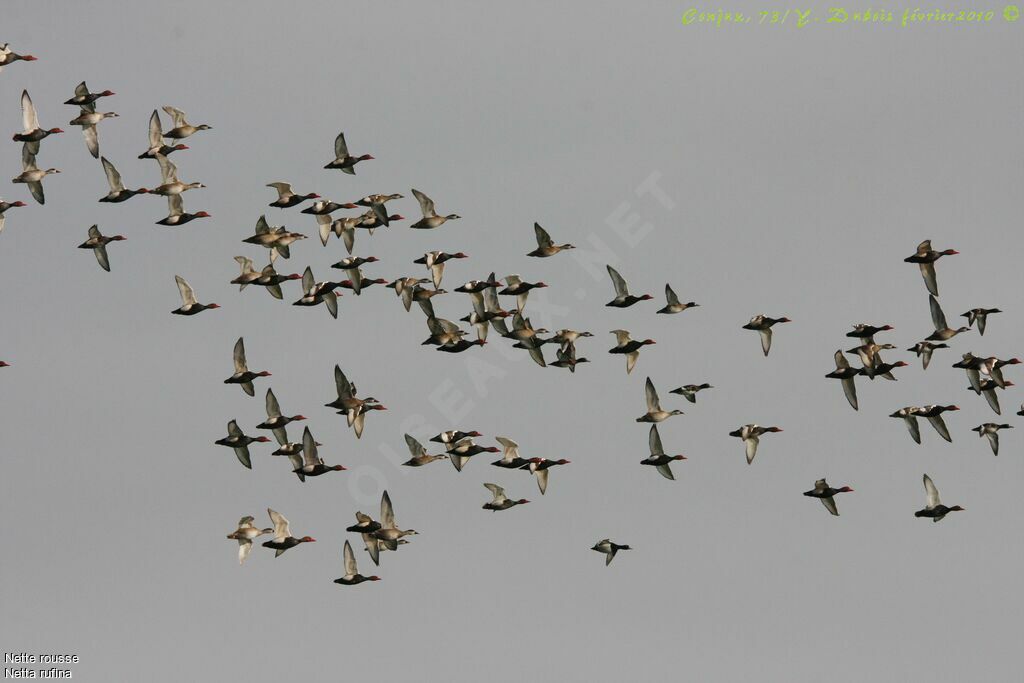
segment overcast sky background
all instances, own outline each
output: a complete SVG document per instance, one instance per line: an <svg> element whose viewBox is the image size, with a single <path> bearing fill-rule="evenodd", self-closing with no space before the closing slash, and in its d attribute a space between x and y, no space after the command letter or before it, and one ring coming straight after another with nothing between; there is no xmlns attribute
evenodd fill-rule
<svg viewBox="0 0 1024 683"><path fill-rule="evenodd" d="M961 354L1024 355L1020 275L1024 98L1020 25L943 26L683 27L679 3L246 3L245 10L211 3L10 3L4 9L2 41L40 58L0 73L0 123L6 179L20 171L18 94L29 88L44 126L68 130L43 142L39 163L65 171L46 179L47 205L11 210L0 243L0 336L2 423L0 638L5 651L77 653L81 680L580 680L995 681L1019 677L1022 442L1019 387L1005 391L1000 420L950 366ZM536 325L594 331L577 349L592 361L575 373L538 367L499 338L458 357L420 346L427 326L382 286L342 299L340 319L290 305L301 289L290 282L280 303L258 288L237 292L235 254L264 263L268 251L242 243L260 215L310 235L278 269L326 277L345 252L339 240L321 248L311 216L266 207L277 179L343 203L376 191L407 195L390 207L411 219L357 239L356 254L381 257L367 277L420 275L412 260L431 248L470 254L445 271L445 288L497 271L552 285L527 305ZM64 102L80 80L118 92L99 107L122 115L100 125L100 147L132 187L158 185L156 162L142 160L149 112L168 103L213 126L174 156L182 179L209 186L186 194L186 208L214 215L176 230L152 225L167 213L163 198L139 197L117 206L95 203L108 189ZM267 446L254 446L252 472L214 442L232 417L252 434L271 386L286 413L304 413L326 460L351 469L300 484ZM529 474L493 468L484 454L458 474L446 463L405 469L404 431L424 438L453 427L515 438L526 456L568 457L542 497ZM951 322L974 306L999 307L983 339L973 330L937 354L927 374L905 349L931 331L926 290L916 267L902 262L925 237L963 252L938 263L940 299ZM891 360L908 360L897 382L859 380L861 411L851 411L837 382L822 378L855 322L893 323ZM398 524L421 534L375 569L348 526L356 509L377 515L381 487L393 498ZM294 533L319 539L277 558L259 546L241 569L227 535L247 513L266 526L268 505L288 516ZM668 407L686 411L660 428L667 450L688 455L671 483L637 462L648 454L642 383L650 375ZM334 363L390 410L369 415L360 441L331 410ZM918 447L890 411L928 403L959 403L948 445L926 424ZM253 369L271 371L252 399L223 382L241 334ZM412 186L464 218L433 232L407 230L418 214ZM924 503L921 473L932 475L946 503L968 508L937 525L912 516ZM655 340L629 377L607 331L621 327ZM111 274L77 246L92 223L129 239L110 247ZM603 263L659 300L615 311ZM548 260L530 259L534 220L581 249ZM749 421L786 429L765 438L752 467L729 431ZM767 360L745 322L760 312L788 317ZM801 494L820 477L857 490L840 498L838 519ZM352 588L336 585L345 537L356 546L360 570L384 580ZM180 319L176 272L223 309ZM372 153L354 177L324 169L342 129L354 154ZM497 515L482 510L488 480L534 502ZM969 428L992 419L1013 423L997 459ZM589 546L606 536L635 547L608 567ZM666 282L700 309L658 317ZM464 294L435 299L437 314L454 320L471 310ZM715 386L692 406L668 390L706 380ZM4 184L2 197L32 202L25 187ZM637 191L654 179L666 196Z"/></svg>

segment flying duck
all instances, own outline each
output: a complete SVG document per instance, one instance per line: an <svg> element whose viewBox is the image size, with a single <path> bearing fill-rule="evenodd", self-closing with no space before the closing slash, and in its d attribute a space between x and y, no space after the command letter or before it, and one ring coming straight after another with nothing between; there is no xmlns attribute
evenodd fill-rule
<svg viewBox="0 0 1024 683"><path fill-rule="evenodd" d="M265 547L271 548L275 550L275 558L278 557L287 550L302 543L315 542L314 538L307 536L300 538L296 538L291 535L289 521L281 514L273 510L268 508L268 513L273 524L273 539L262 544Z"/></svg>
<svg viewBox="0 0 1024 683"><path fill-rule="evenodd" d="M922 359L922 368L927 369L932 357L934 350L942 348L950 348L946 343L934 343L927 341L921 341L906 350L913 352Z"/></svg>
<svg viewBox="0 0 1024 683"><path fill-rule="evenodd" d="M979 437L984 437L988 439L993 454L997 456L999 451L999 440L998 431L1002 429L1010 429L1014 427L1008 424L986 423L971 429L978 433Z"/></svg>
<svg viewBox="0 0 1024 683"><path fill-rule="evenodd" d="M678 297L669 284L666 283L665 290L667 305L656 312L659 314L674 314L682 312L690 308L699 306L696 302L681 303Z"/></svg>
<svg viewBox="0 0 1024 683"><path fill-rule="evenodd" d="M642 341L632 340L628 331L619 329L610 332L616 336L616 346L609 350L609 353L616 354L622 354L626 356L626 373L630 374L636 363L639 357L639 352L643 346L657 343L651 339L646 339Z"/></svg>
<svg viewBox="0 0 1024 683"><path fill-rule="evenodd" d="M984 308L974 308L960 315L968 319L968 327L973 327L977 322L977 328L980 335L984 335L987 320L987 316L991 314L1002 313L1001 309L995 308L988 309Z"/></svg>
<svg viewBox="0 0 1024 683"><path fill-rule="evenodd" d="M938 290L934 263L941 257L947 255L955 255L959 253L958 251L951 249L940 251L933 250L931 246L931 240L925 240L918 245L916 254L904 259L905 262L918 263L923 278L929 293L933 296L938 296Z"/></svg>
<svg viewBox="0 0 1024 683"><path fill-rule="evenodd" d="M316 306L323 302L331 316L337 320L338 308L337 298L343 295L334 291L341 284L334 282L316 282L310 267L307 266L302 276L303 296L292 304L299 306Z"/></svg>
<svg viewBox="0 0 1024 683"><path fill-rule="evenodd" d="M685 414L681 410L675 409L671 411L666 411L661 408L658 395L651 379L647 377L645 385L645 395L647 406L647 411L643 416L636 418L636 422L660 423L672 416Z"/></svg>
<svg viewBox="0 0 1024 683"><path fill-rule="evenodd" d="M94 158L99 158L99 153L98 132L96 126L105 119L120 116L114 112L99 112L95 111L95 105L91 104L82 105L79 116L70 121L68 125L81 126L87 149Z"/></svg>
<svg viewBox="0 0 1024 683"><path fill-rule="evenodd" d="M640 464L654 466L661 475L670 480L674 480L674 476L670 466L671 462L677 460L684 460L687 458L681 454L669 456L665 453L656 424L652 424L649 434L649 445L650 455L642 460Z"/></svg>
<svg viewBox="0 0 1024 683"><path fill-rule="evenodd" d="M286 426L292 422L305 420L307 419L304 415L284 416L272 388L268 388L265 400L265 405L267 416L267 420L257 425L257 429L272 430L279 443L288 443L287 437Z"/></svg>
<svg viewBox="0 0 1024 683"><path fill-rule="evenodd" d="M968 331L968 327L962 327L955 329L949 327L942 309L934 295L929 295L929 302L931 315L935 330L930 336L926 337L926 341L947 341L960 333Z"/></svg>
<svg viewBox="0 0 1024 683"><path fill-rule="evenodd" d="M352 156L349 152L345 139L344 133L340 132L335 140L335 152L336 158L324 166L325 169L338 169L345 173L356 176L355 165L361 161L370 160L374 160L373 156L366 154L356 157Z"/></svg>
<svg viewBox="0 0 1024 683"><path fill-rule="evenodd" d="M506 510L517 505L525 504L531 502L526 499L513 500L507 497L504 489L496 484L490 483L484 483L484 486L492 493L493 499L482 506L485 510L497 511Z"/></svg>
<svg viewBox="0 0 1024 683"><path fill-rule="evenodd" d="M194 126L188 123L184 112L172 106L164 106L163 109L173 120L172 129L162 133L163 137L174 139L183 139L189 137L195 133L200 131L211 130L211 126L204 124Z"/></svg>
<svg viewBox="0 0 1024 683"><path fill-rule="evenodd" d="M23 55L13 52L9 47L9 43L0 44L0 71L2 71L3 67L11 64L17 61L37 61L36 57L32 55Z"/></svg>
<svg viewBox="0 0 1024 683"><path fill-rule="evenodd" d="M616 270L609 265L605 266L612 281L615 292L615 297L605 305L605 306L620 308L626 308L631 306L638 302L653 299L653 296L646 294L639 296L634 296L629 293L627 283Z"/></svg>
<svg viewBox="0 0 1024 683"><path fill-rule="evenodd" d="M167 156L176 151L190 149L187 145L180 143L173 145L168 145L164 142L161 124L158 112L154 110L150 118L149 123L148 134L149 146L146 151L138 156L139 159L155 159L157 155Z"/></svg>
<svg viewBox="0 0 1024 683"><path fill-rule="evenodd" d="M271 373L266 371L254 372L250 371L247 366L243 337L239 337L233 349L233 353L234 373L228 378L223 381L227 384L236 384L240 385L244 392L250 396L254 396L254 387L252 383L255 378L271 376Z"/></svg>
<svg viewBox="0 0 1024 683"><path fill-rule="evenodd" d="M122 241L126 239L123 235L103 236L99 230L97 225L93 224L88 230L88 239L77 247L79 248L92 250L99 264L105 271L110 272L110 267L106 245L113 241Z"/></svg>
<svg viewBox="0 0 1024 683"><path fill-rule="evenodd" d="M320 195L313 193L302 195L294 193L290 184L285 182L273 182L266 185L267 187L274 188L278 194L278 199L270 203L269 206L279 208L290 208L310 199L319 199Z"/></svg>
<svg viewBox="0 0 1024 683"><path fill-rule="evenodd" d="M182 306L172 311L172 314L190 316L208 309L216 309L221 307L215 303L207 304L202 304L197 302L194 290L184 279L175 274L175 279L182 301Z"/></svg>
<svg viewBox="0 0 1024 683"><path fill-rule="evenodd" d="M837 350L834 355L836 367L833 371L825 375L827 378L840 379L841 381L844 393L848 401L854 410L858 410L858 401L854 379L857 375L862 373L862 369L852 368L841 350Z"/></svg>
<svg viewBox="0 0 1024 683"><path fill-rule="evenodd" d="M396 524L392 502L386 490L382 493L381 508L381 528L369 534L364 534L363 539L375 565L379 565L379 551L381 547L394 551L398 549L399 542L405 535L415 535L419 533L413 529L405 530L399 529ZM381 543L374 542L370 544L371 539Z"/></svg>
<svg viewBox="0 0 1024 683"><path fill-rule="evenodd" d="M189 190L203 188L206 186L198 182L184 183L179 180L176 165L165 156L158 153L155 157L161 170L162 179L160 185L149 192L165 196L170 196L179 195Z"/></svg>
<svg viewBox="0 0 1024 683"><path fill-rule="evenodd" d="M27 90L23 90L21 101L23 128L23 132L15 134L12 139L17 142L23 142L28 150L34 155L38 154L41 140L52 134L59 134L65 132L59 128L44 129L40 127L36 110Z"/></svg>
<svg viewBox="0 0 1024 683"><path fill-rule="evenodd" d="M106 195L98 200L100 202L119 203L125 201L133 196L140 194L145 194L150 191L145 188L140 188L136 190L129 190L125 188L120 174L113 165L105 157L101 157L101 163L107 179L110 190Z"/></svg>
<svg viewBox="0 0 1024 683"><path fill-rule="evenodd" d="M296 241L307 238L300 233L286 231L284 226L271 228L267 222L265 216L261 215L257 222L254 235L241 240L245 243L255 244L270 249L272 262L279 255L286 259L290 257L290 245Z"/></svg>
<svg viewBox="0 0 1024 683"><path fill-rule="evenodd" d="M45 196L42 181L47 175L61 173L60 169L50 168L43 170L38 168L35 155L31 150L30 143L25 143L22 149L22 173L12 179L12 183L23 183L27 185L33 198L41 205L45 204Z"/></svg>
<svg viewBox="0 0 1024 683"><path fill-rule="evenodd" d="M933 522L941 521L949 512L965 510L959 505L948 507L941 503L937 489L929 476L924 473L923 481L926 492L926 505L924 509L915 512L915 517L923 517L932 518Z"/></svg>
<svg viewBox="0 0 1024 683"><path fill-rule="evenodd" d="M232 448L241 464L247 468L252 469L250 454L248 448L249 444L256 442L261 443L265 443L271 440L267 437L263 436L255 437L250 437L244 434L237 424L236 420L231 420L227 425L228 436L214 441L215 444Z"/></svg>
<svg viewBox="0 0 1024 683"><path fill-rule="evenodd" d="M555 466L570 464L572 462L566 459L553 460L545 458L531 458L519 469L528 470L535 475L541 495L544 495L548 484L548 476L550 469Z"/></svg>
<svg viewBox="0 0 1024 683"><path fill-rule="evenodd" d="M449 220L453 220L461 218L458 214L438 215L435 209L434 201L423 193L415 189L411 189L413 194L419 203L423 217L418 221L409 226L413 229L434 229L439 227Z"/></svg>
<svg viewBox="0 0 1024 683"><path fill-rule="evenodd" d="M741 327L744 329L753 330L759 332L763 353L767 357L771 348L772 338L772 332L771 327L778 323L787 323L792 321L786 317L776 319L760 314L751 318L749 322Z"/></svg>
<svg viewBox="0 0 1024 683"><path fill-rule="evenodd" d="M302 460L301 464L293 460L294 467L293 472L299 475L301 482L306 477L316 477L332 471L343 471L347 468L341 465L326 466L322 458L318 456L317 443L313 437L308 426L304 430L302 440ZM296 459L296 456L289 456Z"/></svg>
<svg viewBox="0 0 1024 683"><path fill-rule="evenodd" d="M707 383L700 384L690 384L679 387L668 392L681 395L690 402L696 404L696 394L703 390L713 388L713 386Z"/></svg>
<svg viewBox="0 0 1024 683"><path fill-rule="evenodd" d="M254 516L245 516L240 519L236 531L227 535L227 539L238 540L238 555L239 565L243 564L251 551L253 539L265 534L270 534L274 532L274 528L269 528L261 529L254 526Z"/></svg>
<svg viewBox="0 0 1024 683"><path fill-rule="evenodd" d="M185 224L197 218L207 218L211 215L205 211L199 211L195 213L184 212L182 195L169 195L167 198L169 210L168 216L156 222L155 224L174 227Z"/></svg>
<svg viewBox="0 0 1024 683"><path fill-rule="evenodd" d="M608 566L619 550L631 550L632 548L628 545L620 545L611 541L610 539L604 539L598 542L590 549L605 554L605 560L606 566Z"/></svg>
<svg viewBox="0 0 1024 683"><path fill-rule="evenodd" d="M559 245L555 245L547 231L535 222L534 227L535 235L538 247L534 250L528 253L527 256L534 257L550 257L564 250L575 249L574 245L570 244Z"/></svg>
<svg viewBox="0 0 1024 683"><path fill-rule="evenodd" d="M830 487L827 483L825 478L816 481L813 489L802 494L806 496L820 499L825 508L834 516L840 516L834 498L837 493L853 492L853 489L848 486L844 486L838 489Z"/></svg>
<svg viewBox="0 0 1024 683"><path fill-rule="evenodd" d="M334 582L343 585L356 585L366 581L379 581L380 577L375 575L371 576L366 576L359 574L355 558L349 541L346 539L343 549L343 555L345 570L345 574L341 577L334 580Z"/></svg>
<svg viewBox="0 0 1024 683"><path fill-rule="evenodd" d="M784 431L780 428L776 427L762 427L755 424L747 424L740 428L729 433L730 436L741 438L744 443L747 462L751 465L756 453L760 436L766 433L774 433Z"/></svg>
<svg viewBox="0 0 1024 683"><path fill-rule="evenodd" d="M403 463L404 466L419 467L440 459L444 459L448 457L446 454L431 455L427 453L427 449L417 440L409 434L407 432L404 437L411 455L410 459Z"/></svg>
<svg viewBox="0 0 1024 683"><path fill-rule="evenodd" d="M944 406L942 405L927 405L916 410L915 414L920 417L925 417L941 437L948 442L952 441L949 431L942 417L942 412L955 411L960 410L959 406L953 405Z"/></svg>

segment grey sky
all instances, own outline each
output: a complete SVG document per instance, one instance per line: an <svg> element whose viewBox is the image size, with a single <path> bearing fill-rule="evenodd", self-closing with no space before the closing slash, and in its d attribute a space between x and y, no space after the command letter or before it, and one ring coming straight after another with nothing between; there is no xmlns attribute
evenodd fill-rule
<svg viewBox="0 0 1024 683"><path fill-rule="evenodd" d="M1009 431L997 459L969 428L996 417L950 365L964 352L1022 356L1019 259L1024 147L1021 25L948 26L683 27L678 3L246 3L245 11L211 3L9 3L0 40L40 58L0 73L0 123L6 179L20 171L18 94L28 87L44 124L69 131L43 143L39 162L65 171L46 180L47 205L11 211L0 242L0 358L14 364L0 372L3 532L0 639L6 651L78 653L75 679L114 680L603 680L951 681L1016 679L1020 571L1021 391L1001 395ZM241 244L260 216L310 235L278 269L324 276L345 251L338 240L321 249L312 217L266 207L277 179L343 203L373 192L402 192L395 210L415 220L414 186L464 218L432 232L409 231L406 221L357 240L356 253L383 259L364 270L369 278L420 274L412 260L431 248L469 253L445 271L447 289L494 271L552 285L526 307L538 325L592 330L578 351L593 361L572 375L506 353L504 339L455 357L421 346L425 323L381 286L342 299L339 321L230 285L238 253L265 262L266 250ZM823 379L852 322L891 323L898 329L885 339L906 348L931 331L925 286L905 257L926 237L963 253L939 262L940 299L950 320L974 306L999 306L982 339L973 331L937 353L927 374L911 356L897 383L860 381L860 412L850 410L837 382ZM214 215L176 230L152 225L167 212L163 198L142 197L112 206L95 203L107 186L63 103L81 80L119 93L99 105L122 116L100 125L100 146L131 187L157 183L157 164L141 160L150 110L171 103L212 127L174 157L182 178L209 186L186 194L186 207ZM263 416L263 392L272 385L286 413L305 413L326 460L351 469L300 485L267 447L254 447L251 473L214 442L233 417L250 433ZM403 431L425 437L455 426L515 438L526 456L566 457L542 498L528 474L498 470L482 455L457 474L445 462L407 471ZM399 523L422 534L375 570L360 547L359 568L384 580L354 588L337 587L345 529L358 508L376 515L380 484L390 490ZM319 541L278 558L258 546L241 569L226 535L245 513L265 524L268 504ZM612 285L579 262L606 248L635 292L662 296L665 282L703 307L674 316L655 316L659 302L608 310ZM667 450L687 454L670 483L645 466L648 426L636 424L649 374L667 406L686 411L660 428ZM370 415L359 442L331 410L334 363L390 410ZM924 425L921 447L888 412L924 403L960 403L948 445ZM252 399L223 384L239 334L254 368L271 370ZM932 475L945 501L968 509L937 525L912 517L923 504L922 471ZM174 317L176 272L223 309L188 319ZM627 378L622 358L608 355L617 326L656 340ZM111 274L76 247L92 222L129 240L110 246ZM746 422L780 425L786 432L765 437L752 467L728 432ZM549 260L530 259L533 220L581 249ZM354 154L373 153L353 177L322 169L342 129ZM758 312L794 319L778 329L769 359L742 324ZM839 499L839 519L800 494L821 477L857 490ZM499 514L483 512L488 480L533 503ZM635 547L608 567L590 545L607 536ZM714 383L694 406L667 392L682 383ZM455 293L435 301L439 316L461 318L469 299ZM633 219L643 239L628 245L614 225ZM636 189L654 177L673 205ZM0 196L31 201L25 189L3 181ZM449 411L469 406L455 425Z"/></svg>

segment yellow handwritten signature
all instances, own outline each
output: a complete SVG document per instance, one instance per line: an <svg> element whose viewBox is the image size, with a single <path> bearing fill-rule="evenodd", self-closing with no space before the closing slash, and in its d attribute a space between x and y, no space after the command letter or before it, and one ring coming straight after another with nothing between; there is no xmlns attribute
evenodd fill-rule
<svg viewBox="0 0 1024 683"><path fill-rule="evenodd" d="M784 8L763 10L759 12L728 11L723 9L705 10L695 7L687 9L682 16L682 24L687 25L711 25L715 26L752 24L759 25L780 25L789 24L801 28L815 24L891 24L907 27L930 24L985 24L995 21L997 16L1009 23L1015 22L1021 17L1021 9L1016 5L1008 4L999 9L925 9L914 7L894 10L867 8L830 7L823 13L808 9Z"/></svg>

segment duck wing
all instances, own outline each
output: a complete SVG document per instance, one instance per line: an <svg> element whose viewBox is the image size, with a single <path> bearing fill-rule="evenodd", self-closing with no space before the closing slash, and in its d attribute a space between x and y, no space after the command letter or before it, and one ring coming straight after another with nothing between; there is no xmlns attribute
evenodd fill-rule
<svg viewBox="0 0 1024 683"><path fill-rule="evenodd" d="M944 440L948 442L952 441L949 431L941 415L935 415L927 418L929 422Z"/></svg>
<svg viewBox="0 0 1024 683"><path fill-rule="evenodd" d="M188 125L186 119L186 114L179 109L169 105L161 107L173 120L173 127L176 128Z"/></svg>
<svg viewBox="0 0 1024 683"><path fill-rule="evenodd" d="M383 529L397 529L396 525L392 503L388 493L385 489L382 495L381 504L381 524Z"/></svg>
<svg viewBox="0 0 1024 683"><path fill-rule="evenodd" d="M268 508L268 514L272 522L274 529L274 541L280 541L291 537L290 526L289 521L282 515L272 509Z"/></svg>
<svg viewBox="0 0 1024 683"><path fill-rule="evenodd" d="M537 223L535 221L534 226L536 240L539 248L549 248L553 246L553 242L548 232Z"/></svg>
<svg viewBox="0 0 1024 683"><path fill-rule="evenodd" d="M919 268L927 289L931 295L938 296L937 279L934 261L929 263L920 263Z"/></svg>
<svg viewBox="0 0 1024 683"><path fill-rule="evenodd" d="M756 454L759 441L757 436L752 435L743 439L745 447L745 452L748 465L751 464Z"/></svg>
<svg viewBox="0 0 1024 683"><path fill-rule="evenodd" d="M240 446L233 449L240 463L248 469L252 469L250 454L247 446Z"/></svg>
<svg viewBox="0 0 1024 683"><path fill-rule="evenodd" d="M625 280L621 276L614 268L609 265L606 265L607 270L613 284L615 290L616 298L625 297L629 296L628 287Z"/></svg>
<svg viewBox="0 0 1024 683"><path fill-rule="evenodd" d="M626 366L627 374L631 373L637 362L639 357L639 351L634 351L626 354Z"/></svg>
<svg viewBox="0 0 1024 683"><path fill-rule="evenodd" d="M180 195L170 195L167 197L168 203L169 216L179 216L184 213L183 204L183 197Z"/></svg>
<svg viewBox="0 0 1024 683"><path fill-rule="evenodd" d="M362 538L371 558L375 565L379 566L379 547L378 540L373 536L369 534L362 534Z"/></svg>
<svg viewBox="0 0 1024 683"><path fill-rule="evenodd" d="M185 280L176 274L175 279L184 306L195 305L197 302L194 291L190 285Z"/></svg>
<svg viewBox="0 0 1024 683"><path fill-rule="evenodd" d="M314 466L323 462L318 456L317 446L309 428L307 426L304 430L302 439L303 449L303 455L304 465Z"/></svg>
<svg viewBox="0 0 1024 683"><path fill-rule="evenodd" d="M941 504L940 498L937 489L931 479L927 474L923 474L923 481L926 494L926 509L932 509Z"/></svg>
<svg viewBox="0 0 1024 683"><path fill-rule="evenodd" d="M268 187L274 188L277 192L279 196L279 200L284 200L293 195L294 194L289 183L278 181L280 182L273 182L266 185Z"/></svg>
<svg viewBox="0 0 1024 683"><path fill-rule="evenodd" d="M120 192L126 190L120 174L112 164L105 157L101 157L101 163L103 168L109 185L112 192Z"/></svg>
<svg viewBox="0 0 1024 683"><path fill-rule="evenodd" d="M252 543L251 539L243 538L238 538L238 556L239 564L242 565L250 554L252 547Z"/></svg>
<svg viewBox="0 0 1024 683"><path fill-rule="evenodd" d="M345 571L345 576L350 577L356 575L358 572L357 564L349 541L346 539L343 550L343 555Z"/></svg>
<svg viewBox="0 0 1024 683"><path fill-rule="evenodd" d="M658 429L656 424L651 426L649 434L649 448L651 456L656 456L665 455L664 450Z"/></svg>
<svg viewBox="0 0 1024 683"><path fill-rule="evenodd" d="M492 493L493 497L492 504L499 505L508 500L504 489L496 484L490 483L484 483L483 485Z"/></svg>
<svg viewBox="0 0 1024 683"><path fill-rule="evenodd" d="M277 418L282 416L280 407L272 388L268 388L265 401L265 405L268 418Z"/></svg>
<svg viewBox="0 0 1024 683"><path fill-rule="evenodd" d="M36 110L27 90L23 90L21 101L22 114L24 133L29 133L40 128L37 115Z"/></svg>
<svg viewBox="0 0 1024 683"><path fill-rule="evenodd" d="M537 479L538 486L541 494L544 495L546 491L548 481L549 469L544 469L542 470L535 470L534 473Z"/></svg>
<svg viewBox="0 0 1024 683"><path fill-rule="evenodd" d="M824 506L833 516L840 516L833 496L819 498Z"/></svg>
<svg viewBox="0 0 1024 683"><path fill-rule="evenodd" d="M661 411L660 403L658 395L651 379L648 377L645 384L645 394L648 413L659 412Z"/></svg>
<svg viewBox="0 0 1024 683"><path fill-rule="evenodd" d="M942 331L948 328L947 320L941 307L934 295L929 295L929 303L931 315L934 327L938 331Z"/></svg>
<svg viewBox="0 0 1024 683"><path fill-rule="evenodd" d="M349 153L344 134L342 131L335 139L334 147L336 156L336 160L341 160L348 157Z"/></svg>
<svg viewBox="0 0 1024 683"><path fill-rule="evenodd" d="M437 217L433 200L431 199L423 193L415 189L411 189L413 194L419 203L423 217L426 218Z"/></svg>
<svg viewBox="0 0 1024 683"><path fill-rule="evenodd" d="M668 305L681 305L678 297L669 284L666 284L665 289L666 298Z"/></svg>
<svg viewBox="0 0 1024 683"><path fill-rule="evenodd" d="M519 449L519 444L509 438L500 436L495 437L497 442L503 446L503 451L502 460L507 461L512 461L520 458Z"/></svg>
<svg viewBox="0 0 1024 683"><path fill-rule="evenodd" d="M407 446L413 458L427 455L426 448L416 439L409 434L406 433L404 436Z"/></svg>
<svg viewBox="0 0 1024 683"><path fill-rule="evenodd" d="M92 249L99 264L105 271L110 272L110 268L109 259L106 247L104 244L99 244Z"/></svg>
<svg viewBox="0 0 1024 683"><path fill-rule="evenodd" d="M237 373L243 373L248 371L246 360L243 337L239 337L233 349L233 359L235 371Z"/></svg>
<svg viewBox="0 0 1024 683"><path fill-rule="evenodd" d="M82 132L87 148L91 155L95 158L99 158L99 146L97 129L95 125L82 125Z"/></svg>
<svg viewBox="0 0 1024 683"><path fill-rule="evenodd" d="M153 110L152 114L149 121L148 133L150 149L158 149L162 147L163 143L163 136L160 118L157 110Z"/></svg>
<svg viewBox="0 0 1024 683"><path fill-rule="evenodd" d="M999 439L998 432L994 431L989 431L984 434L988 440L994 455L998 456L999 448Z"/></svg>
<svg viewBox="0 0 1024 683"><path fill-rule="evenodd" d="M335 378L337 394L340 399L347 399L354 398L354 391L351 384L341 369L339 365L335 365Z"/></svg>
<svg viewBox="0 0 1024 683"><path fill-rule="evenodd" d="M921 438L919 424L917 417L909 415L903 418L912 439L919 444L921 443Z"/></svg>

